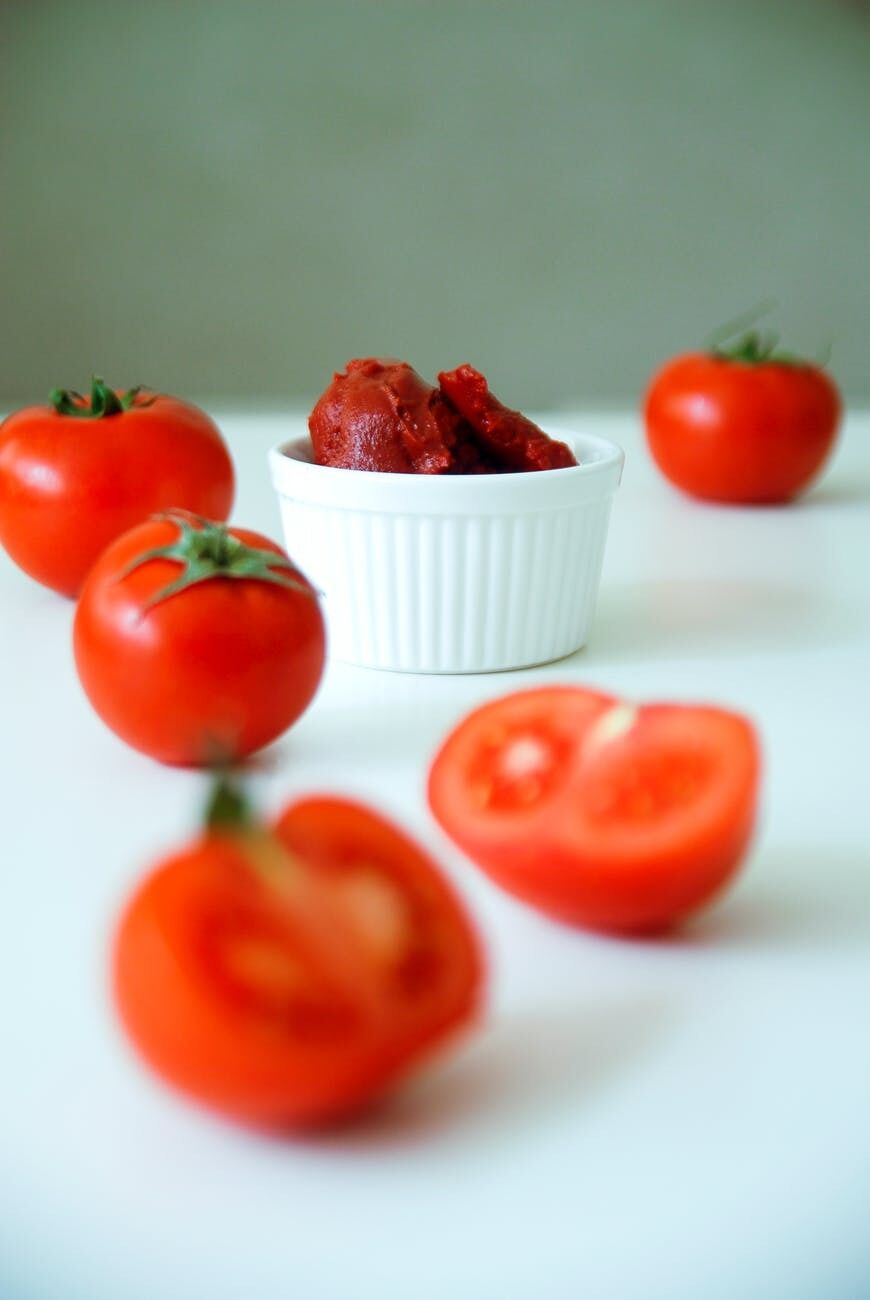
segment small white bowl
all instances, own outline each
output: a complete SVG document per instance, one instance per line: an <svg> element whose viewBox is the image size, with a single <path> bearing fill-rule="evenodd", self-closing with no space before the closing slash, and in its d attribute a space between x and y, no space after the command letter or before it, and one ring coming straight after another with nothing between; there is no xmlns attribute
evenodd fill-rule
<svg viewBox="0 0 870 1300"><path fill-rule="evenodd" d="M474 673L525 667L563 657L584 645L594 613L612 498L621 478L624 455L620 447L600 437L548 430L573 448L579 462L576 467L509 474L440 476L361 471L320 466L313 461L310 440L303 436L269 452L272 481L279 496L287 552L324 595L330 653L340 660L380 669L424 673Z"/></svg>

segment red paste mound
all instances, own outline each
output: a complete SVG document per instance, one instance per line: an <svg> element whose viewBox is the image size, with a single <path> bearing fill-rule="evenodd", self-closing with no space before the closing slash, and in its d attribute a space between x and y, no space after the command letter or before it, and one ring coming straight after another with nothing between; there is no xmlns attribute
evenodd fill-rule
<svg viewBox="0 0 870 1300"><path fill-rule="evenodd" d="M365 358L350 361L335 377L310 414L309 425L317 463L334 467L386 472L438 474L500 473L555 468L577 464L567 446L552 439L524 416L503 406L490 394L485 378L468 365L439 376L441 388L431 386L407 363L392 359Z"/></svg>
<svg viewBox="0 0 870 1300"><path fill-rule="evenodd" d="M449 372L441 372L438 377L441 391L452 406L471 426L477 442L504 470L527 471L561 468L576 465L576 459L566 444L552 439L522 414L505 406L492 395L484 375L466 363Z"/></svg>

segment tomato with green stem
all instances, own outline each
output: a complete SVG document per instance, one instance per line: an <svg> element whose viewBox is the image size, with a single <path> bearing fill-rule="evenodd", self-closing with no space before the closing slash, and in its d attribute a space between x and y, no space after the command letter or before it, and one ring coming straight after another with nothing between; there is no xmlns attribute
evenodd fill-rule
<svg viewBox="0 0 870 1300"><path fill-rule="evenodd" d="M666 363L651 380L643 405L648 444L656 464L671 482L689 494L710 501L739 504L774 504L788 501L805 490L819 474L834 444L841 413L841 400L835 384L822 366L777 349L777 337L750 330L729 347L717 340L708 352L681 355Z"/></svg>
<svg viewBox="0 0 870 1300"><path fill-rule="evenodd" d="M113 944L113 983L116 1004L129 1037L152 1068L169 1083L212 1108L246 1124L289 1130L335 1122L361 1110L475 1017L482 997L483 965L479 940L462 904L433 862L408 836L377 813L357 803L330 796L302 799L288 806L271 827L255 818L239 791L221 781L212 799L205 829L195 841L162 861L140 884L125 907Z"/></svg>
<svg viewBox="0 0 870 1300"><path fill-rule="evenodd" d="M0 427L0 542L18 566L40 583L73 598L102 550L122 533L157 511L179 507L221 521L229 517L234 495L234 472L229 453L218 429L206 413L190 403L138 386L121 394L94 377L89 398L70 390L53 390L47 406L31 406L11 414Z"/></svg>
<svg viewBox="0 0 870 1300"><path fill-rule="evenodd" d="M760 768L759 746L752 723L737 713L709 706L658 704L634 706L607 694L569 686L534 688L497 699L473 711L447 736L430 767L428 791L430 805L441 826L463 851L508 892L561 919L608 932L655 932L668 928L698 910L725 888L743 861L755 822Z"/></svg>
<svg viewBox="0 0 870 1300"><path fill-rule="evenodd" d="M170 512L127 531L104 551L85 582L74 618L74 657L82 686L98 714L126 743L158 760L172 764L199 765L242 758L277 738L302 715L316 692L325 662L325 628L317 592L276 543L256 532L232 528L180 512Z"/></svg>

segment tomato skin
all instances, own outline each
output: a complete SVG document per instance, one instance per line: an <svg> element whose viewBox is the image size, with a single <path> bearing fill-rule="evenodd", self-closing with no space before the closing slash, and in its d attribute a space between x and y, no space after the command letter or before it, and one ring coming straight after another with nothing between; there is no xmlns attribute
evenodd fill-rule
<svg viewBox="0 0 870 1300"><path fill-rule="evenodd" d="M431 764L428 788L430 806L438 822L459 847L501 887L560 920L609 933L656 933L675 925L717 896L737 873L752 836L757 813L760 760L758 741L751 723L736 713L704 706L648 705L636 709L629 729L604 743L596 738L623 706L614 698L572 687L522 691L472 711L447 737ZM552 739L554 728L574 737L574 749L563 749L545 795L526 806L493 806L474 786L474 775L489 732L500 727L512 736ZM691 797L669 793L681 784L695 786ZM525 706L517 725L509 715Z"/></svg>
<svg viewBox="0 0 870 1300"><path fill-rule="evenodd" d="M655 462L667 478L683 491L705 500L738 504L774 504L788 501L806 489L820 471L833 446L841 413L841 401L834 383L819 366L768 361L755 364L699 353L682 355L668 362L654 377L645 396L644 413L648 443Z"/></svg>
<svg viewBox="0 0 870 1300"><path fill-rule="evenodd" d="M112 972L115 1003L128 1036L151 1067L171 1085L233 1119L265 1129L289 1130L329 1124L354 1115L477 1014L484 974L479 943L464 909L429 859L410 839L374 812L344 800L323 797L286 808L272 834L298 854L301 841L313 855L283 894L252 868L244 841L214 830L159 864L136 889L120 919L113 945ZM366 964L330 894L330 875L353 870L352 854L364 863L384 860L403 902L427 915L442 962L407 1006L385 970ZM236 970L228 958L237 952L260 955L259 962Z"/></svg>
<svg viewBox="0 0 870 1300"><path fill-rule="evenodd" d="M151 520L122 535L103 552L85 582L75 615L73 640L77 673L90 702L106 724L131 746L164 763L184 765L210 764L240 758L273 741L295 722L311 701L321 680L325 655L325 627L315 590L297 570L291 575L305 588L301 592L260 580L218 577L202 582L146 609L148 600L179 576L180 564L164 558L151 560L124 576L126 568L148 550L175 542L179 527L167 520ZM285 556L280 546L257 533L232 527L228 532L246 544Z"/></svg>
<svg viewBox="0 0 870 1300"><path fill-rule="evenodd" d="M216 424L197 406L167 395L144 395L126 411L102 418L82 419L58 413L50 406L32 406L13 413L0 426L0 541L14 562L37 581L69 597L75 597L97 557L112 540L152 514L175 506L222 522L229 516L234 496L234 472L230 456Z"/></svg>

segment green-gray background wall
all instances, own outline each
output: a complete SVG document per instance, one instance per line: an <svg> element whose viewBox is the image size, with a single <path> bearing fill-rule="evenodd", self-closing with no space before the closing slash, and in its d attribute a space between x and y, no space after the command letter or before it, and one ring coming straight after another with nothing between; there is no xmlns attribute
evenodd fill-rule
<svg viewBox="0 0 870 1300"><path fill-rule="evenodd" d="M513 405L633 402L654 365L670 352L701 342L713 325L770 296L789 346L814 351L833 341L832 369L854 401L870 398L868 259L870 217L870 8L856 0L664 0L401 2L123 3L0 2L0 286L2 293L0 404L43 396L55 383L80 387L94 368L119 385L139 382L227 404L291 404L311 397L349 356L379 352L407 357L425 373L471 359Z"/></svg>

